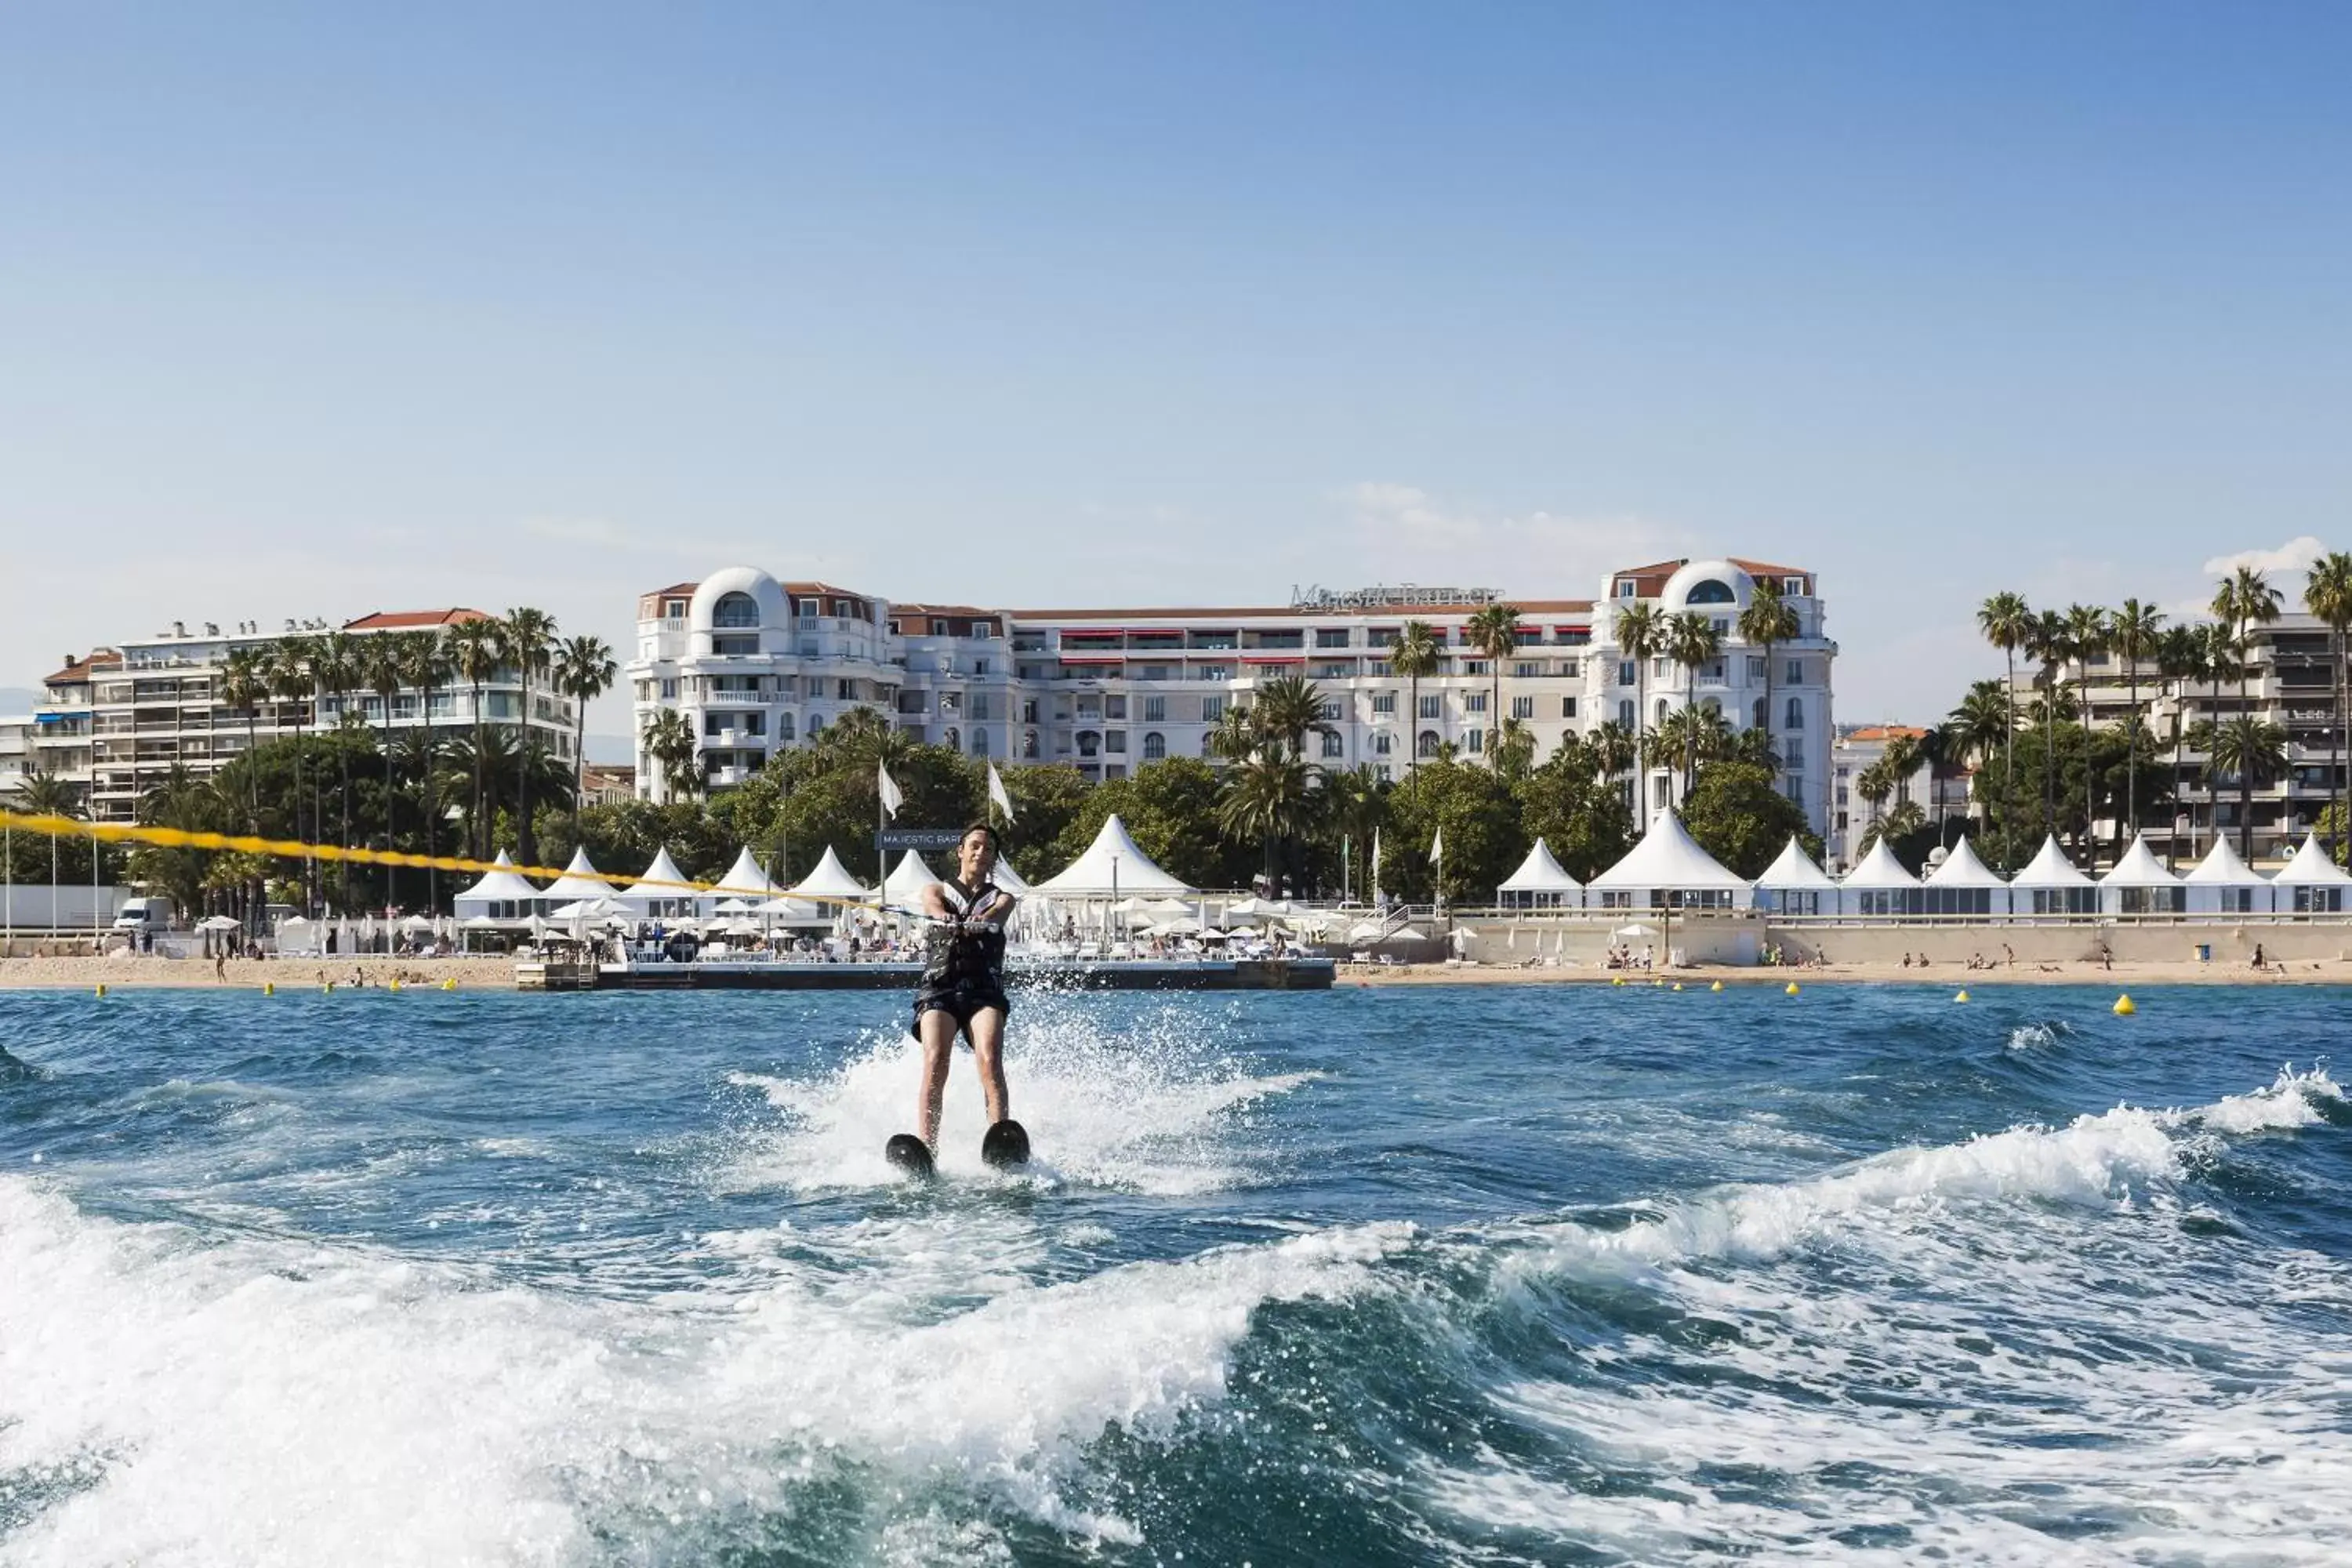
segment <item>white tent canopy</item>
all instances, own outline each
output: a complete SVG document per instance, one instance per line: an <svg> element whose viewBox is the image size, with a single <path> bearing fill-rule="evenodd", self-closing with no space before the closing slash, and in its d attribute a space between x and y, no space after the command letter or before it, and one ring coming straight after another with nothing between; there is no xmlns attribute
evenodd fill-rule
<svg viewBox="0 0 2352 1568"><path fill-rule="evenodd" d="M2199 864L2183 875L2187 889L2187 911L2191 914L2234 914L2272 911L2275 896L2269 881L2244 863L2225 837L2217 837Z"/></svg>
<svg viewBox="0 0 2352 1568"><path fill-rule="evenodd" d="M819 863L807 877L789 890L793 895L824 900L866 900L873 898L873 891L848 873L829 845Z"/></svg>
<svg viewBox="0 0 2352 1568"><path fill-rule="evenodd" d="M917 907L922 891L927 887L939 884L942 879L934 873L918 852L910 848L906 851L886 879L882 889L885 901L908 908Z"/></svg>
<svg viewBox="0 0 2352 1568"><path fill-rule="evenodd" d="M479 904L496 900L537 900L542 896L540 890L513 869L513 861L502 848L497 855L492 868L472 886L457 893L454 898L458 904ZM612 889L600 884L594 891L608 894Z"/></svg>
<svg viewBox="0 0 2352 1568"><path fill-rule="evenodd" d="M1919 879L1900 863L1883 837L1875 841L1864 859L1843 878L1841 886L1846 889L1911 889L1921 886Z"/></svg>
<svg viewBox="0 0 2352 1568"><path fill-rule="evenodd" d="M1702 902L1726 907L1744 902L1750 884L1719 864L1695 842L1670 807L1660 809L1643 838L1619 860L1588 883L1588 891L1625 892L1635 896L1631 907L1657 907L1662 893L1700 894Z"/></svg>
<svg viewBox="0 0 2352 1568"><path fill-rule="evenodd" d="M722 898L737 898L756 901L773 897L783 891L762 868L747 846L740 849L737 858L719 881L719 887L713 891Z"/></svg>
<svg viewBox="0 0 2352 1568"><path fill-rule="evenodd" d="M2011 879L2011 887L2019 889L2068 889L2094 887L2092 879L2068 861L2053 833L2047 837L2032 859Z"/></svg>
<svg viewBox="0 0 2352 1568"><path fill-rule="evenodd" d="M2352 875L2335 863L2319 844L2315 832L2311 832L2287 863L2271 879L2274 886L2342 886L2352 882Z"/></svg>
<svg viewBox="0 0 2352 1568"><path fill-rule="evenodd" d="M1517 894L1555 903L1566 901L1566 896L1582 893L1582 885L1561 867L1540 836L1518 868L1496 887L1498 894Z"/></svg>
<svg viewBox="0 0 2352 1568"><path fill-rule="evenodd" d="M2180 885L2180 878L2164 868L2153 856L2141 838L2135 837L2129 847L2110 870L2098 880L2103 887L2124 888L2174 887Z"/></svg>
<svg viewBox="0 0 2352 1568"><path fill-rule="evenodd" d="M2002 877L1986 865L1974 850L1971 841L1964 835L1948 851L1942 862L1926 877L1925 885L1935 888L2004 888L2009 885Z"/></svg>
<svg viewBox="0 0 2352 1568"><path fill-rule="evenodd" d="M555 905L582 900L612 899L617 891L614 886L601 877L588 857L583 847L576 849L562 876L540 895Z"/></svg>
<svg viewBox="0 0 2352 1568"><path fill-rule="evenodd" d="M1798 837L1792 834L1780 854L1754 884L1758 889L1828 889L1836 887L1835 881L1804 852Z"/></svg>
<svg viewBox="0 0 2352 1568"><path fill-rule="evenodd" d="M772 923L788 926L829 926L836 918L835 910L827 907L787 897L779 897L763 901L756 907L756 912Z"/></svg>
<svg viewBox="0 0 2352 1568"><path fill-rule="evenodd" d="M1034 886L1036 894L1057 899L1116 898L1129 894L1192 894L1194 889L1163 870L1139 848L1120 817L1114 813L1107 818L1092 845L1064 871Z"/></svg>
<svg viewBox="0 0 2352 1568"><path fill-rule="evenodd" d="M629 884L614 896L641 913L656 906L670 910L688 910L699 906L699 899L694 889L675 885L688 880L663 846L643 874L644 880Z"/></svg>
<svg viewBox="0 0 2352 1568"><path fill-rule="evenodd" d="M990 873L989 880L1004 892L1019 897L1031 892L1031 886L1015 869L1008 858L999 858Z"/></svg>

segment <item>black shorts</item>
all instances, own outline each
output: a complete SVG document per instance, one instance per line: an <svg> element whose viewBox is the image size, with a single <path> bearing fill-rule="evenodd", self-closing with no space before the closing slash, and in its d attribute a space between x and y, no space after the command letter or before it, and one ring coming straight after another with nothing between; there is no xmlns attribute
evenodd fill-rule
<svg viewBox="0 0 2352 1568"><path fill-rule="evenodd" d="M958 986L937 990L919 991L914 1004L915 1027L919 1036L921 1021L925 1014L935 1010L946 1012L955 1019L960 1031L969 1039L972 1017L981 1010L993 1007L1009 1017L1009 1001L1001 988L991 986Z"/></svg>

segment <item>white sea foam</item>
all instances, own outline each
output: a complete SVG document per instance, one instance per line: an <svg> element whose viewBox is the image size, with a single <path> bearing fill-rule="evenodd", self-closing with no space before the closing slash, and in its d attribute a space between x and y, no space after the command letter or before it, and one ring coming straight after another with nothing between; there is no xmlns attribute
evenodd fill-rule
<svg viewBox="0 0 2352 1568"><path fill-rule="evenodd" d="M0 1489L34 1521L0 1541L0 1562L19 1568L108 1563L550 1563L576 1560L600 1526L628 1535L628 1521L780 1507L796 1481L844 1460L979 1489L1064 1528L1122 1538L1129 1527L1065 1507L1059 1485L1080 1448L1113 1424L1154 1433L1223 1396L1230 1353L1261 1304L1360 1291L1374 1261L1410 1240L1404 1226L1376 1226L1215 1250L1180 1263L1136 1263L1067 1284L1039 1286L985 1268L988 1238L931 1270L862 1246L856 1268L788 1261L786 1234L756 1280L646 1300L609 1301L507 1286L471 1268L413 1264L373 1248L246 1238L205 1247L181 1227L90 1218L45 1184L0 1177ZM904 1258L950 1253L969 1232L906 1228ZM944 1313L933 1293L949 1283L979 1305Z"/></svg>
<svg viewBox="0 0 2352 1568"><path fill-rule="evenodd" d="M1065 999L1024 1000L1021 1026L1008 1040L1006 1068L1014 1115L1031 1129L1037 1159L1030 1181L1069 1181L1171 1196L1231 1188L1253 1179L1229 1125L1235 1112L1316 1080L1316 1073L1255 1076L1200 1048L1197 1017L1148 1015L1113 1036L1100 1036L1093 1016ZM900 1179L881 1154L888 1137L913 1127L920 1049L910 1037L882 1038L840 1068L803 1078L738 1072L731 1081L759 1090L785 1121L778 1133L759 1139L726 1173L721 1184L739 1191L778 1186L802 1192L880 1184ZM986 1176L978 1146L988 1119L972 1058L960 1050L951 1067L940 1127L940 1168L952 1175Z"/></svg>

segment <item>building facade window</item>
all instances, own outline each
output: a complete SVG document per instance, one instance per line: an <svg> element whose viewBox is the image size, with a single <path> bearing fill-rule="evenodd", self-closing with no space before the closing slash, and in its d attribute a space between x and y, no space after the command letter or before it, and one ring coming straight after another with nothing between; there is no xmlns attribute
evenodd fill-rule
<svg viewBox="0 0 2352 1568"><path fill-rule="evenodd" d="M1127 732L1122 730L1107 731L1104 737L1104 749L1108 754L1125 754L1127 751Z"/></svg>
<svg viewBox="0 0 2352 1568"><path fill-rule="evenodd" d="M1440 737L1437 731L1424 730L1418 735L1416 745L1418 757L1424 759L1434 758L1438 753Z"/></svg>
<svg viewBox="0 0 2352 1568"><path fill-rule="evenodd" d="M1167 700L1164 696L1148 696L1142 699L1142 720L1148 722L1165 722Z"/></svg>
<svg viewBox="0 0 2352 1568"><path fill-rule="evenodd" d="M1147 731L1142 738L1142 758L1147 761L1156 761L1163 759L1166 754L1165 738L1160 731Z"/></svg>
<svg viewBox="0 0 2352 1568"><path fill-rule="evenodd" d="M1790 686L1799 686L1804 684L1804 667L1801 660L1792 659L1787 661L1785 668L1785 683Z"/></svg>
<svg viewBox="0 0 2352 1568"><path fill-rule="evenodd" d="M1443 699L1441 695L1433 694L1423 696L1419 699L1418 717L1423 720L1433 720L1443 717Z"/></svg>
<svg viewBox="0 0 2352 1568"><path fill-rule="evenodd" d="M1618 665L1616 684L1622 687L1636 686L1638 680L1638 672L1635 661L1630 660L1621 660Z"/></svg>
<svg viewBox="0 0 2352 1568"><path fill-rule="evenodd" d="M1783 727L1790 731L1801 731L1804 727L1803 706L1801 699L1791 697L1787 700Z"/></svg>
<svg viewBox="0 0 2352 1568"><path fill-rule="evenodd" d="M1371 700L1371 710L1375 716L1393 716L1397 708L1397 698L1395 692L1374 692Z"/></svg>
<svg viewBox="0 0 2352 1568"><path fill-rule="evenodd" d="M1617 722L1620 727L1630 731L1633 728L1635 721L1634 703L1630 698L1619 700L1617 707Z"/></svg>
<svg viewBox="0 0 2352 1568"><path fill-rule="evenodd" d="M1535 697L1531 696L1516 696L1511 699L1510 717L1519 720L1532 720L1535 715Z"/></svg>
<svg viewBox="0 0 2352 1568"><path fill-rule="evenodd" d="M1385 730L1375 731L1371 739L1373 755L1380 757L1385 757L1391 754L1391 734Z"/></svg>
<svg viewBox="0 0 2352 1568"><path fill-rule="evenodd" d="M1760 729L1768 724L1768 707L1766 699L1759 697L1752 704L1750 723L1752 727Z"/></svg>
<svg viewBox="0 0 2352 1568"><path fill-rule="evenodd" d="M1578 717L1578 699L1574 696L1566 696L1561 699L1561 718L1572 721Z"/></svg>
<svg viewBox="0 0 2352 1568"><path fill-rule="evenodd" d="M1469 754L1475 755L1481 754L1484 750L1484 730L1477 728L1470 728L1465 732L1465 747Z"/></svg>
<svg viewBox="0 0 2352 1568"><path fill-rule="evenodd" d="M713 606L712 625L719 628L757 628L761 623L756 601L748 594L734 592L721 596Z"/></svg>
<svg viewBox="0 0 2352 1568"><path fill-rule="evenodd" d="M1342 736L1334 731L1325 731L1321 737L1321 754L1326 760L1344 757Z"/></svg>
<svg viewBox="0 0 2352 1568"><path fill-rule="evenodd" d="M1487 693L1481 691L1465 693L1465 710L1469 713L1483 714L1487 710Z"/></svg>
<svg viewBox="0 0 2352 1568"><path fill-rule="evenodd" d="M1202 717L1204 722L1214 723L1222 720L1226 710L1228 699L1222 695L1204 697L1202 701Z"/></svg>

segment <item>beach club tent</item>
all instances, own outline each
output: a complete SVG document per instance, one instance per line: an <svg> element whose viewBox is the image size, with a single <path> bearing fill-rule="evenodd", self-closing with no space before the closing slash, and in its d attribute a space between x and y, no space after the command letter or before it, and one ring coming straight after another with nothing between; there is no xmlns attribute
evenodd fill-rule
<svg viewBox="0 0 2352 1568"><path fill-rule="evenodd" d="M2107 915L2178 914L2185 910L2186 889L2179 878L2161 866L2137 836L2116 865L2099 881L2101 912Z"/></svg>
<svg viewBox="0 0 2352 1568"><path fill-rule="evenodd" d="M875 892L847 872L829 845L819 862L810 874L788 891L791 896L816 901L820 906L838 910L843 902L870 902Z"/></svg>
<svg viewBox="0 0 2352 1568"><path fill-rule="evenodd" d="M536 912L544 914L557 907L577 901L614 899L617 889L599 875L587 856L584 847L576 849L562 876L541 893L545 906Z"/></svg>
<svg viewBox="0 0 2352 1568"><path fill-rule="evenodd" d="M675 885L688 880L663 847L643 874L644 880L628 885L614 896L634 914L646 919L674 919L701 914L706 900L691 888Z"/></svg>
<svg viewBox="0 0 2352 1568"><path fill-rule="evenodd" d="M491 870L474 885L455 894L453 900L454 915L459 921L470 924L479 919L497 924L520 924L544 907L546 895L515 871L509 855L502 848L497 856ZM587 896L607 896L614 890L599 882Z"/></svg>
<svg viewBox="0 0 2352 1568"><path fill-rule="evenodd" d="M1978 857L1969 839L1964 835L1947 851L1940 865L1936 866L1924 879L1924 909L1928 915L2006 915L2011 912L2010 883Z"/></svg>
<svg viewBox="0 0 2352 1568"><path fill-rule="evenodd" d="M1008 858L1000 858L989 874L989 879L1001 889L1017 898L1028 894L1032 889L1031 885L1016 870Z"/></svg>
<svg viewBox="0 0 2352 1568"><path fill-rule="evenodd" d="M1106 819L1095 840L1081 856L1059 874L1034 886L1035 895L1060 900L1117 900L1129 895L1185 896L1196 890L1160 868L1138 847L1121 818L1115 813Z"/></svg>
<svg viewBox="0 0 2352 1568"><path fill-rule="evenodd" d="M1919 879L1900 863L1883 837L1874 842L1869 853L1840 883L1840 914L1872 917L1916 915L1923 911L1926 903Z"/></svg>
<svg viewBox="0 0 2352 1568"><path fill-rule="evenodd" d="M2046 837L2034 858L2011 879L2012 912L2019 915L2085 915L2097 913L2098 899L2096 885L2067 859L2053 833Z"/></svg>
<svg viewBox="0 0 2352 1568"><path fill-rule="evenodd" d="M1813 915L1837 912L1836 882L1804 853L1797 835L1792 834L1785 847L1753 886L1757 906L1791 915Z"/></svg>
<svg viewBox="0 0 2352 1568"><path fill-rule="evenodd" d="M2274 893L2272 883L2247 866L2231 847L2226 837L2217 837L2200 862L2183 876L2189 915L2229 915L2273 912Z"/></svg>
<svg viewBox="0 0 2352 1568"><path fill-rule="evenodd" d="M2346 889L2352 886L2352 878L2326 854L2314 832L2308 835L2293 858L2272 879L2277 912L2340 912L2346 906Z"/></svg>
<svg viewBox="0 0 2352 1568"><path fill-rule="evenodd" d="M740 850L736 859L718 880L719 886L712 890L711 896L719 899L736 899L754 903L778 896L785 890L771 879L746 846Z"/></svg>
<svg viewBox="0 0 2352 1568"><path fill-rule="evenodd" d="M919 909L922 889L940 883L943 880L932 871L917 851L908 848L886 879L882 888L884 902L906 909Z"/></svg>
<svg viewBox="0 0 2352 1568"><path fill-rule="evenodd" d="M1524 909L1554 909L1577 907L1581 904L1582 886L1559 864L1544 839L1539 837L1520 866L1496 888L1498 904Z"/></svg>
<svg viewBox="0 0 2352 1568"><path fill-rule="evenodd" d="M1641 840L1617 862L1593 879L1586 890L1612 895L1616 901L1604 899L1601 908L1659 908L1676 904L1689 908L1732 908L1746 904L1751 885L1719 864L1693 840L1671 808L1662 808Z"/></svg>

